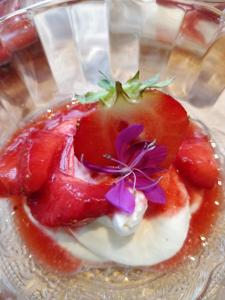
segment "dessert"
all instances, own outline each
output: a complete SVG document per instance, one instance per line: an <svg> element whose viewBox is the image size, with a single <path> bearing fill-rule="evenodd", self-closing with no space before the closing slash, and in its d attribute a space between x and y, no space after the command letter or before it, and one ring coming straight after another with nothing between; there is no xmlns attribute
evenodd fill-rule
<svg viewBox="0 0 225 300"><path fill-rule="evenodd" d="M58 270L65 272L79 271L83 265L104 266L113 263L135 267L155 266L163 262L163 266L193 253L199 247L199 237L208 233L216 217L220 192L217 182L219 178L219 166L206 131L188 117L187 113L180 103L158 89L170 83L170 81L159 82L158 75L141 83L138 73L126 83L112 82L105 77L100 81L101 91L80 96L76 95L75 100L54 108L32 120L22 127L11 137L2 150L0 160L0 195L11 200L15 209L15 221L20 230L21 236L39 260Z"/></svg>

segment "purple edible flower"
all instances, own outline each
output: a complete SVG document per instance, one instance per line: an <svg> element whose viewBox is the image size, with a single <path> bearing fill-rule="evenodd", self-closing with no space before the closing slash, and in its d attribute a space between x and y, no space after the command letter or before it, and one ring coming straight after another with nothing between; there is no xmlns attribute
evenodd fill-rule
<svg viewBox="0 0 225 300"><path fill-rule="evenodd" d="M143 192L149 202L164 204L166 201L165 194L162 188L158 185L160 178L156 180L150 177L155 173L161 171L160 164L166 157L167 153L166 147L159 145L157 145L155 141L137 141L137 139L142 132L144 128L141 124L135 124L127 127L119 133L116 139L115 146L117 157L116 159L110 155L106 154L103 156L117 165L113 166L108 166L104 167L92 164L86 161L82 160L83 164L88 168L94 171L113 175L117 176L117 180L110 190L105 195L107 200L113 205L126 213L130 214L134 211L135 205L135 198L134 193L136 189Z"/></svg>

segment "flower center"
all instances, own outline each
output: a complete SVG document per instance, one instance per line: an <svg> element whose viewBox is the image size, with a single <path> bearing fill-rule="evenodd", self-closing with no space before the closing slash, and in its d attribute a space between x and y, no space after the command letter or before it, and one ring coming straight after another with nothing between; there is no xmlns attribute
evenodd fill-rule
<svg viewBox="0 0 225 300"><path fill-rule="evenodd" d="M167 151L164 146L157 145L155 140L151 141L137 141L138 137L144 129L143 125L137 124L133 124L124 129L119 133L115 142L115 147L117 158L116 158L109 154L104 154L103 157L108 160L114 163L114 165L102 166L92 164L82 159L84 165L93 171L112 175L116 178L114 183L105 196L107 200L118 208L128 213L132 213L135 206L135 191L139 190L143 192L148 200L153 202L162 204L165 203L165 195L161 188L158 184L162 177L153 180L152 175L160 171L161 169L160 164L165 158L167 154Z"/></svg>

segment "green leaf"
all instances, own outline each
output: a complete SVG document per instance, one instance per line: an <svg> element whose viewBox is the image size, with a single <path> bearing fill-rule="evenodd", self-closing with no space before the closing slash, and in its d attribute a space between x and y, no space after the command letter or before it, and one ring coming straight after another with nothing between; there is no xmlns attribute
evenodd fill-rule
<svg viewBox="0 0 225 300"><path fill-rule="evenodd" d="M123 88L126 93L130 98L134 98L138 97L140 93L140 88L141 84L140 82L136 82L131 85L123 85Z"/></svg>
<svg viewBox="0 0 225 300"><path fill-rule="evenodd" d="M139 96L140 92L140 87L142 83L140 82L139 77L139 70L132 78L122 85L123 89L130 98L134 98Z"/></svg>
<svg viewBox="0 0 225 300"><path fill-rule="evenodd" d="M105 106L109 107L113 106L116 101L117 97L117 95L115 91L115 89L113 90L108 91L107 95L104 96L100 98L101 101Z"/></svg>
<svg viewBox="0 0 225 300"><path fill-rule="evenodd" d="M149 88L156 84L159 80L160 79L160 75L158 74L156 74L156 75L147 80L144 81L141 85L140 89L143 90L146 88Z"/></svg>
<svg viewBox="0 0 225 300"><path fill-rule="evenodd" d="M75 94L75 98L77 98L80 102L81 103L91 103L95 102L99 100L103 97L109 92L105 91L101 91L99 92L87 92L84 96L76 95Z"/></svg>
<svg viewBox="0 0 225 300"><path fill-rule="evenodd" d="M139 81L139 73L140 75L139 69L134 76L125 83L128 84Z"/></svg>
<svg viewBox="0 0 225 300"><path fill-rule="evenodd" d="M173 78L163 81L157 83L152 86L152 87L157 88L162 88L171 84L174 80L174 78Z"/></svg>
<svg viewBox="0 0 225 300"><path fill-rule="evenodd" d="M159 82L160 78L160 74L157 74L151 78L142 82L139 79L139 71L137 71L135 75L125 83L122 84L118 81L114 82L107 78L107 77L103 72L99 71L99 72L103 78L97 84L104 90L97 92L87 92L84 96L76 95L74 96L82 103L91 103L95 102L100 101L108 107L112 106L118 98L122 98L126 101L131 102L135 101L141 97L141 92L147 88L162 88L170 84L174 79L171 79Z"/></svg>

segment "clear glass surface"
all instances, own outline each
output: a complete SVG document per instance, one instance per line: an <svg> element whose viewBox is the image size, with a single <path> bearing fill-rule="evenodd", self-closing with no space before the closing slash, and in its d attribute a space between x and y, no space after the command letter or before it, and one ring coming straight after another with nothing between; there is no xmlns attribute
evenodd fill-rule
<svg viewBox="0 0 225 300"><path fill-rule="evenodd" d="M224 168L225 143L225 52L225 17L222 12L204 2L159 0L120 0L104 1L98 0L74 1L43 1L28 8L10 14L0 20L0 141L2 145L7 136L33 114L50 106L59 101L71 98L75 92L79 94L91 89L97 89L96 84L99 78L99 70L116 80L126 80L139 69L142 78L145 79L156 73L160 73L162 79L174 77L174 81L165 91L181 101L193 117L204 123L217 143L222 169ZM8 299L65 299L82 300L86 299L129 300L135 299L158 300L183 300L206 299L215 300L223 294L225 283L225 226L224 209L222 206L216 225L205 246L196 257L187 257L185 261L174 270L148 271L126 268L115 268L87 270L77 275L65 276L51 272L36 261L21 239L15 226L12 209L6 200L1 200L0 205L0 272L2 296Z"/></svg>

